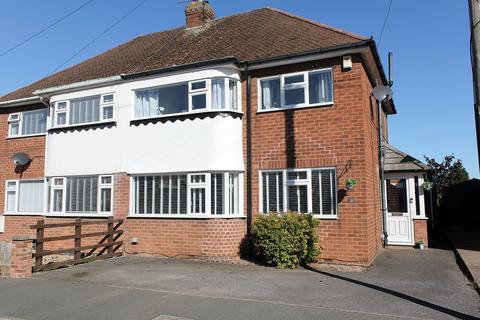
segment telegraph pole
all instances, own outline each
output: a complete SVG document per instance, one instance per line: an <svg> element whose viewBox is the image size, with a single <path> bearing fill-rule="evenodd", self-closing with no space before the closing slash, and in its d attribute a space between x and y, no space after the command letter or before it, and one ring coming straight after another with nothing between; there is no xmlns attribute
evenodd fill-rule
<svg viewBox="0 0 480 320"><path fill-rule="evenodd" d="M476 131L477 145L477 149L479 164L480 168L480 112L479 108L480 100L480 55L479 57L480 49L480 0L469 0L470 24L470 45L471 59L473 78L474 102L474 108Z"/></svg>

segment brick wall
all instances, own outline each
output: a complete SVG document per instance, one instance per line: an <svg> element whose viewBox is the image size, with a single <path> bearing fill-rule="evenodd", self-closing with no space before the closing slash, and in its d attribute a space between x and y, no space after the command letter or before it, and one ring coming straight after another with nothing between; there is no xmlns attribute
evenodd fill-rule
<svg viewBox="0 0 480 320"><path fill-rule="evenodd" d="M348 178L357 178L357 186L338 204L338 220L321 220L318 232L323 249L320 258L327 261L356 264L370 264L378 252L381 227L378 200L379 199L376 119L376 109L370 98L371 86L359 56L354 56L352 71L342 71L340 58L313 62L261 70L252 72L252 108L250 114L252 121L252 193L253 213L255 217L259 212L259 170L270 169L325 167L336 167L339 175L348 161L352 160L352 168L339 180L339 188L344 188L344 181ZM334 106L320 107L262 113L257 113L258 89L258 78L272 75L323 68L333 67L334 93Z"/></svg>
<svg viewBox="0 0 480 320"><path fill-rule="evenodd" d="M418 242L419 240L423 240L426 248L428 245L428 220L424 219L415 219L414 222L414 232L415 242Z"/></svg>

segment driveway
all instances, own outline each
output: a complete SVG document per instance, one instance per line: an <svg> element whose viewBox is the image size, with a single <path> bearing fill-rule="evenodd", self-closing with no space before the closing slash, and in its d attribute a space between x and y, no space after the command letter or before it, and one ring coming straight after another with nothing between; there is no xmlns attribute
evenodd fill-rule
<svg viewBox="0 0 480 320"><path fill-rule="evenodd" d="M479 314L480 300L478 294L467 285L466 281L456 265L453 254L450 250L431 249L422 251L406 249L389 249L381 252L374 266L366 272L349 273L329 272L318 272L307 270L280 270L252 265L233 265L134 257L121 258L38 274L31 279L15 280L0 280L0 318L31 319L126 319L130 320L173 319L211 320L218 319L456 319L475 319Z"/></svg>

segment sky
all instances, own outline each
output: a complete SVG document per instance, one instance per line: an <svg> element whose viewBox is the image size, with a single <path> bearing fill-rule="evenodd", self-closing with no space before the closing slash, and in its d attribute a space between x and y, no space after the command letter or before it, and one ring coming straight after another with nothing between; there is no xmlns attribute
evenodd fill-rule
<svg viewBox="0 0 480 320"><path fill-rule="evenodd" d="M467 1L451 0L393 0L390 12L380 44L378 41L389 4L389 0L346 0L338 1L316 0L267 0L249 1L227 0L210 0L218 18L267 6L274 7L330 25L376 39L385 69L389 50L394 53L394 98L398 113L389 117L389 141L397 148L421 160L426 155L440 161L445 155L453 154L462 161L471 177L480 177L477 156L473 104L472 79L469 50L469 21ZM40 79L50 74L74 54L141 2L141 0L94 0L80 10L44 33L0 58L0 96ZM138 36L184 25L184 0L147 0L144 4L63 67L75 64ZM0 1L0 54L83 4L88 0L20 0L16 1Z"/></svg>

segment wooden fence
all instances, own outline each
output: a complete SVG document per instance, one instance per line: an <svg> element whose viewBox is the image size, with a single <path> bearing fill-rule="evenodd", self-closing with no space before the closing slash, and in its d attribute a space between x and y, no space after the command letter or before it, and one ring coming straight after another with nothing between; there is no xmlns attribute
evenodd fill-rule
<svg viewBox="0 0 480 320"><path fill-rule="evenodd" d="M120 249L124 242L118 239L123 235L123 230L118 230L123 223L123 219L116 219L109 217L108 219L94 220L83 220L78 218L74 222L56 223L45 223L44 220L38 220L36 224L29 227L36 230L36 249L32 256L35 260L33 270L34 272L55 269L66 266L79 264L98 260L102 260L122 255L124 253ZM73 240L72 247L53 250L44 250L44 244L48 242L63 241L66 240ZM64 254L66 253L73 253L73 259L57 262L44 264L43 257L51 255ZM67 228L74 227L73 234L45 237L45 229L54 228ZM97 232L82 233L82 226L93 225L102 225L106 225L106 230ZM82 238L103 237L97 244L82 246Z"/></svg>

